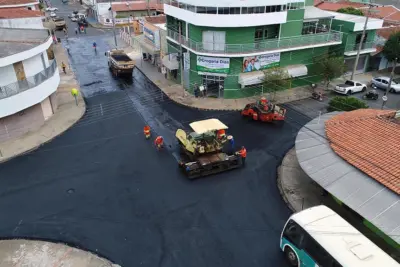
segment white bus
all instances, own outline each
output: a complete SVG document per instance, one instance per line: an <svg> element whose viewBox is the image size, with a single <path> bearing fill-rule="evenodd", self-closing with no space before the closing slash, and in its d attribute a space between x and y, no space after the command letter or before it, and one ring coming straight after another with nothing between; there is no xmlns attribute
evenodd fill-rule
<svg viewBox="0 0 400 267"><path fill-rule="evenodd" d="M290 264L297 267L374 267L399 267L400 264L393 259L336 213L325 206L317 206L302 211L292 215L286 223L281 235L280 246Z"/></svg>

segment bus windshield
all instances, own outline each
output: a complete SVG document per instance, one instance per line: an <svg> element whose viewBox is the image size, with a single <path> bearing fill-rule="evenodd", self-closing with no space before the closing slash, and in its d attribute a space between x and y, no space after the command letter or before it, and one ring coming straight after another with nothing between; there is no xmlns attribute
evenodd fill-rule
<svg viewBox="0 0 400 267"><path fill-rule="evenodd" d="M280 246L291 266L312 266L335 267L345 266L348 267L376 267L374 266L396 267L400 266L397 262L336 213L325 206L318 206L301 211L291 216L287 222L282 232L281 237Z"/></svg>

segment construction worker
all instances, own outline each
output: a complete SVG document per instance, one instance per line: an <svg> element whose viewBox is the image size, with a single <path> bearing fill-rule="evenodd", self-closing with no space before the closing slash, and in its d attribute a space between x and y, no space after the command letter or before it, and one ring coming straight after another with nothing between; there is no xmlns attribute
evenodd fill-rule
<svg viewBox="0 0 400 267"><path fill-rule="evenodd" d="M232 151L233 153L234 149L235 144L234 139L232 135L229 135L227 138L231 146Z"/></svg>
<svg viewBox="0 0 400 267"><path fill-rule="evenodd" d="M257 112L253 112L253 115L252 113L253 120L257 121L258 119L258 113Z"/></svg>
<svg viewBox="0 0 400 267"><path fill-rule="evenodd" d="M242 159L242 165L245 165L246 158L247 154L247 152L244 146L242 146L242 147L237 153L237 155L240 155Z"/></svg>
<svg viewBox="0 0 400 267"><path fill-rule="evenodd" d="M224 139L226 136L225 130L223 129L221 129L217 131L217 138L220 139Z"/></svg>
<svg viewBox="0 0 400 267"><path fill-rule="evenodd" d="M148 139L151 137L151 131L150 126L146 125L143 130L144 132L145 138Z"/></svg>
<svg viewBox="0 0 400 267"><path fill-rule="evenodd" d="M260 104L263 106L267 105L268 101L265 97L262 97L260 100Z"/></svg>
<svg viewBox="0 0 400 267"><path fill-rule="evenodd" d="M157 149L157 150L161 150L159 149L163 148L163 141L164 141L162 136L157 136L157 137L154 142Z"/></svg>
<svg viewBox="0 0 400 267"><path fill-rule="evenodd" d="M65 75L66 73L66 65L63 61L61 64L62 69L64 73Z"/></svg>

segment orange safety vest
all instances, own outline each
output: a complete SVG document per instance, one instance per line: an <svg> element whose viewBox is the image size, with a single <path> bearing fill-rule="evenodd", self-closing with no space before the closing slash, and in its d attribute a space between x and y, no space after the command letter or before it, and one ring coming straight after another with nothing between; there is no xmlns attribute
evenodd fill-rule
<svg viewBox="0 0 400 267"><path fill-rule="evenodd" d="M155 139L155 144L158 145L164 144L163 143L163 138L159 136Z"/></svg>
<svg viewBox="0 0 400 267"><path fill-rule="evenodd" d="M150 134L150 127L149 126L145 126L144 129L144 134Z"/></svg>
<svg viewBox="0 0 400 267"><path fill-rule="evenodd" d="M217 135L218 138L223 138L221 137L225 136L225 130L221 129L222 130L218 130Z"/></svg>
<svg viewBox="0 0 400 267"><path fill-rule="evenodd" d="M246 158L247 154L247 152L245 148L242 148L239 152L239 153L242 158Z"/></svg>

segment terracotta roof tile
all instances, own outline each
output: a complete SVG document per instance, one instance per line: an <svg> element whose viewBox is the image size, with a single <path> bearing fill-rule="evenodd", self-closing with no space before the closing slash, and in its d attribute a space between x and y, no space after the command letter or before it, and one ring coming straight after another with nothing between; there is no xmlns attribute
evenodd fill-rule
<svg viewBox="0 0 400 267"><path fill-rule="evenodd" d="M400 26L396 27L394 27L382 28L377 30L377 35L387 40L390 36L391 35L395 33L400 31Z"/></svg>
<svg viewBox="0 0 400 267"><path fill-rule="evenodd" d="M34 0L0 0L0 6L7 5L16 5L27 4L32 3L32 4L40 2L37 0L38 1Z"/></svg>
<svg viewBox="0 0 400 267"><path fill-rule="evenodd" d="M37 10L28 10L24 8L1 8L0 11L0 19L11 19L37 17L42 17L44 16L42 12Z"/></svg>
<svg viewBox="0 0 400 267"><path fill-rule="evenodd" d="M342 8L352 7L355 8L365 7L365 5L361 3L358 3L346 1L342 1L338 2L334 2L336 3L330 2L323 2L316 5L319 9L322 9L328 11L336 11Z"/></svg>
<svg viewBox="0 0 400 267"><path fill-rule="evenodd" d="M134 1L132 2L128 2L122 4L117 4L113 3L112 6L112 10L117 12L120 11L134 11L147 10L147 3L144 1ZM163 4L153 3L149 3L150 10L163 10ZM129 4L127 5L126 3L127 3Z"/></svg>
<svg viewBox="0 0 400 267"><path fill-rule="evenodd" d="M373 12L371 12L369 16L372 17L390 21L400 21L400 10L393 6L389 5L387 6L383 6L373 7ZM364 13L365 15L367 12L367 7L361 9Z"/></svg>
<svg viewBox="0 0 400 267"><path fill-rule="evenodd" d="M164 15L160 15L158 16L146 16L145 19L147 22L154 24L161 24L166 23L166 16Z"/></svg>
<svg viewBox="0 0 400 267"><path fill-rule="evenodd" d="M392 121L396 111L388 110L361 109L355 111L343 113L335 116L326 122L326 134L331 144L331 148L340 156L345 160L396 193L400 194L400 124L397 124Z"/></svg>

